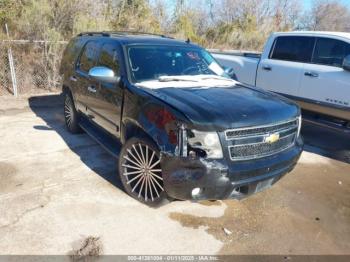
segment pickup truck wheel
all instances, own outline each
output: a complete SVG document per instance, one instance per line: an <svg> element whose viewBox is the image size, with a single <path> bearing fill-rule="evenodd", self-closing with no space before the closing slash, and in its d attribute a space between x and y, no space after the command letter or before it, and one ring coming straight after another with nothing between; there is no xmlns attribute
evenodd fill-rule
<svg viewBox="0 0 350 262"><path fill-rule="evenodd" d="M66 93L65 95L64 102L64 115L66 127L67 127L68 131L74 134L79 133L81 132L81 128L79 126L78 122L79 116L74 104L72 97L70 93Z"/></svg>
<svg viewBox="0 0 350 262"><path fill-rule="evenodd" d="M158 206L167 200L167 196L164 190L161 165L160 164L160 155L156 145L148 139L140 138L132 138L126 142L121 151L119 159L119 173L124 187L128 194L129 194L134 198L150 206Z"/></svg>

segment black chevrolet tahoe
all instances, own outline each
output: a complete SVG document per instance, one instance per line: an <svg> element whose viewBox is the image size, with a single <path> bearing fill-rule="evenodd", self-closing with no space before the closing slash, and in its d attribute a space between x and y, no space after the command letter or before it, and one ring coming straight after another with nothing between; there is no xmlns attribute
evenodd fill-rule
<svg viewBox="0 0 350 262"><path fill-rule="evenodd" d="M90 32L80 34L71 40L64 53L60 70L63 79L64 115L67 128L71 133L77 133L83 130L89 134L118 159L118 172L125 190L133 197L151 206L155 206L167 199L198 200L208 199L212 200L232 198L240 199L269 187L294 168L302 152L303 144L300 134L301 119L299 107L289 100L254 87L244 85L230 78L227 73L206 50L188 41L180 41L166 36L141 33L119 32Z"/></svg>

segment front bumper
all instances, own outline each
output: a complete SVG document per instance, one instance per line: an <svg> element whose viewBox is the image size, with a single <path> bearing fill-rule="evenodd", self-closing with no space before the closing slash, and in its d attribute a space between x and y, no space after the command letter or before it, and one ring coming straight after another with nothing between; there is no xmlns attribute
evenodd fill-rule
<svg viewBox="0 0 350 262"><path fill-rule="evenodd" d="M239 199L243 198L269 187L294 168L300 156L303 149L303 142L301 138L298 138L294 146L286 150L275 155L263 158L246 161L234 161L223 159L218 160L194 159L187 157L170 156L165 154L162 155L161 162L163 173L163 178L165 190L169 196L177 199L188 200L216 200L232 198ZM200 189L198 194L192 196L192 191L195 187Z"/></svg>

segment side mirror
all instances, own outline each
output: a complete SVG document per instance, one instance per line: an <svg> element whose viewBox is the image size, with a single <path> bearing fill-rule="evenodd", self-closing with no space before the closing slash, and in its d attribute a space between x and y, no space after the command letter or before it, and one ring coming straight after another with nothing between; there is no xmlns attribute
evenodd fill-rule
<svg viewBox="0 0 350 262"><path fill-rule="evenodd" d="M96 79L96 80L108 83L116 83L119 81L119 77L115 76L115 75L114 71L106 67L101 66L97 66L92 68L91 68L88 73L89 77Z"/></svg>
<svg viewBox="0 0 350 262"><path fill-rule="evenodd" d="M225 73L232 79L235 80L237 80L237 78L234 72L233 68L224 66L223 68Z"/></svg>
<svg viewBox="0 0 350 262"><path fill-rule="evenodd" d="M350 71L350 55L349 55L345 57L343 61L343 69L349 71Z"/></svg>

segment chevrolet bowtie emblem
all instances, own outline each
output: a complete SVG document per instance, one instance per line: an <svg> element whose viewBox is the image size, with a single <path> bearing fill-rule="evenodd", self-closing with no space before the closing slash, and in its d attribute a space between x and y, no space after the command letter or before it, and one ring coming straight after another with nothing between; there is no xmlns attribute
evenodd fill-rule
<svg viewBox="0 0 350 262"><path fill-rule="evenodd" d="M270 143L270 144L274 143L278 141L280 137L280 134L278 133L273 133L275 134L271 134L265 137L265 142Z"/></svg>

